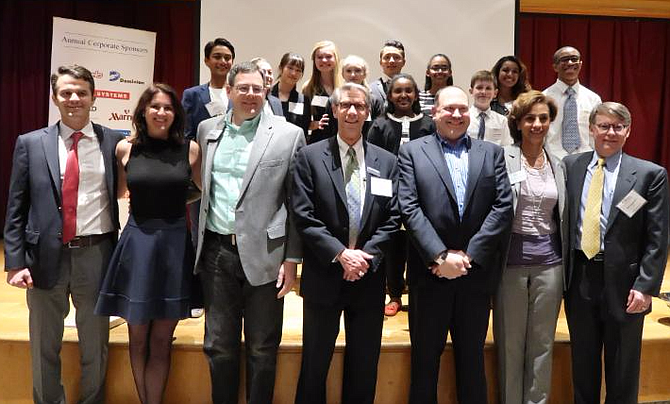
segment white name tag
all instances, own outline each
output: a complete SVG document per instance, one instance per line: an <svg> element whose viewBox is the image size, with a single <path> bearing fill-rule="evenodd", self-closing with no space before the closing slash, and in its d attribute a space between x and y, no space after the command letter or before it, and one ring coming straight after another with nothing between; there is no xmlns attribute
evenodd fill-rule
<svg viewBox="0 0 670 404"><path fill-rule="evenodd" d="M379 196L390 197L392 196L392 181L389 179L385 179L377 177L371 177L371 194Z"/></svg>
<svg viewBox="0 0 670 404"><path fill-rule="evenodd" d="M522 181L525 181L527 178L526 173L524 170L520 170L513 173L509 174L509 180L511 185L513 185Z"/></svg>
<svg viewBox="0 0 670 404"><path fill-rule="evenodd" d="M304 104L302 103L289 102L289 104L288 109L290 113L293 113L298 115L302 115L304 111Z"/></svg>
<svg viewBox="0 0 670 404"><path fill-rule="evenodd" d="M221 115L225 113L225 108L224 104L220 101L212 101L204 106L206 107L206 108L209 114L213 117Z"/></svg>
<svg viewBox="0 0 670 404"><path fill-rule="evenodd" d="M634 190L632 190L615 206L630 218L643 206L647 203L647 200L640 195Z"/></svg>
<svg viewBox="0 0 670 404"><path fill-rule="evenodd" d="M314 96L311 101L311 105L321 107L326 107L326 105L328 101L328 97L326 96Z"/></svg>

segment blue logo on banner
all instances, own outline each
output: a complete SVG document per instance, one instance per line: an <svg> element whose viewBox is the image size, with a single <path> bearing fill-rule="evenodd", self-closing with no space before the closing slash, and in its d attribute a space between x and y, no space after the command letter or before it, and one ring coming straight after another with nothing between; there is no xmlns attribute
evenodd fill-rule
<svg viewBox="0 0 670 404"><path fill-rule="evenodd" d="M115 81L119 79L120 79L121 75L119 72L115 71L110 71L109 73L110 79L109 77L109 81Z"/></svg>

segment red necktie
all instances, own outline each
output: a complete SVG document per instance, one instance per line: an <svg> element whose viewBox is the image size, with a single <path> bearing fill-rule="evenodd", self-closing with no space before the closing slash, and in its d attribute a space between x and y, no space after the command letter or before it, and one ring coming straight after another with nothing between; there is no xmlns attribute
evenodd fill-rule
<svg viewBox="0 0 670 404"><path fill-rule="evenodd" d="M77 146L80 139L84 134L81 132L75 132L72 134L73 144L68 152L66 166L62 188L62 207L63 225L62 240L65 245L76 236L76 218L78 199L79 171Z"/></svg>

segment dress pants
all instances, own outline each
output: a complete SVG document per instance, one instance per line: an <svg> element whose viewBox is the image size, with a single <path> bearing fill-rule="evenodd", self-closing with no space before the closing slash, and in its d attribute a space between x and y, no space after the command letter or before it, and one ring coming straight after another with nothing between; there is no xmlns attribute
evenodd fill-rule
<svg viewBox="0 0 670 404"><path fill-rule="evenodd" d="M581 251L575 251L575 261L571 283L566 295L565 305L571 343L574 399L575 404L599 404L602 374L602 352L604 347L606 394L606 404L636 404L638 397L641 345L644 316L640 314L632 317L629 321L617 321L609 314L606 300L602 261L588 260Z"/></svg>
<svg viewBox="0 0 670 404"><path fill-rule="evenodd" d="M384 297L384 273L380 271L374 273L369 273L356 282L344 282L339 300L333 305L325 305L305 299L303 301L303 350L300 374L295 401L296 404L326 404L326 381L339 329L341 315L344 311L344 321L346 342L343 371L341 404L373 404L375 397L378 361L380 352L383 321Z"/></svg>
<svg viewBox="0 0 670 404"><path fill-rule="evenodd" d="M78 403L85 404L104 403L104 388L107 363L109 328L109 318L95 315L94 308L98 297L100 285L113 249L113 242L111 237L94 245L80 248L62 248L59 279L53 289L43 289L35 288L27 290L27 303L29 310L29 328L33 381L33 392L34 402L40 404L65 404L66 400L61 380L61 365L60 354L64 329L64 320L70 309L70 296L76 311L75 318L79 343L81 367L80 396Z"/></svg>
<svg viewBox="0 0 670 404"><path fill-rule="evenodd" d="M384 259L384 264L386 272L388 293L391 298L400 298L405 287L405 281L404 277L407 258L408 239L405 230L399 230L391 235L390 245Z"/></svg>
<svg viewBox="0 0 670 404"><path fill-rule="evenodd" d="M260 286L252 286L247 280L242 268L237 248L215 233L206 231L202 251L201 276L206 314L205 321L204 351L207 357L210 368L212 391L212 400L214 404L238 404L238 398L242 323L244 318L244 328L246 359L246 399L249 404L267 404L272 402L275 379L277 350L281 339L283 319L283 299L277 299L278 290L274 281Z"/></svg>
<svg viewBox="0 0 670 404"><path fill-rule="evenodd" d="M484 345L488 327L491 295L482 292L467 275L453 280L437 277L426 268L414 275L410 287L411 367L410 404L437 404L437 387L441 356L446 344L447 332L451 333L455 364L455 377L459 404L487 404L487 389L484 364ZM472 271L483 270L473 265ZM418 267L412 271L419 272Z"/></svg>
<svg viewBox="0 0 670 404"><path fill-rule="evenodd" d="M557 319L563 292L563 268L560 263L556 265L530 265L508 266L503 271L502 278L495 299L494 312L494 334L498 360L500 395L500 404L544 404L548 402L551 385L552 359Z"/></svg>

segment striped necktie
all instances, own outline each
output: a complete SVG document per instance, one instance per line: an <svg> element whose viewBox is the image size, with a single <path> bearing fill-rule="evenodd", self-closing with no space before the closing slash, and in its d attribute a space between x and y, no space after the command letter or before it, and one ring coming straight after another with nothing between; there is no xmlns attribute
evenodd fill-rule
<svg viewBox="0 0 670 404"><path fill-rule="evenodd" d="M349 218L349 248L355 248L359 232L361 209L361 191L360 168L355 150L350 147L347 152L348 159L345 171L345 178L348 214Z"/></svg>

